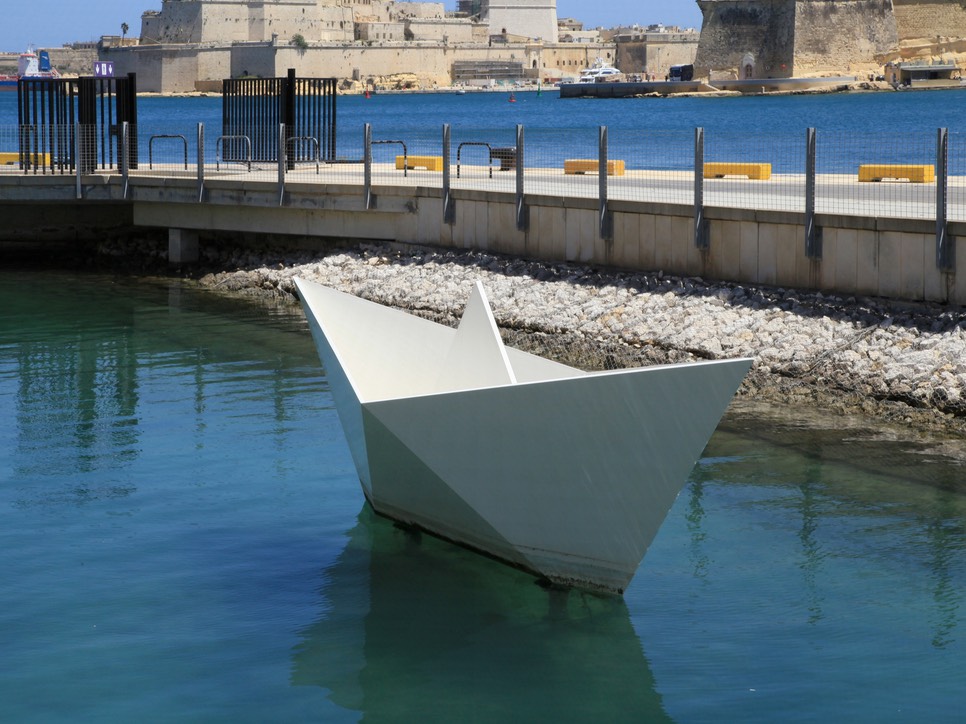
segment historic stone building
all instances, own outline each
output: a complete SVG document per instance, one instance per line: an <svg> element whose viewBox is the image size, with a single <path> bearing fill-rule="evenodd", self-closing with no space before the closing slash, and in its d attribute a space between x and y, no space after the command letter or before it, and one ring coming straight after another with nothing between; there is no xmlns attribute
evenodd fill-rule
<svg viewBox="0 0 966 724"><path fill-rule="evenodd" d="M366 83L408 73L419 86L451 85L457 67L461 78L472 77L475 66L479 82L517 80L552 82L560 78L573 77L599 57L613 63L617 58L615 43L557 43L556 0L479 0L475 14L446 13L442 2L394 2L390 0L162 0L161 10L144 13L138 47L101 47L101 59L114 61L115 73L137 72L141 91L176 92L219 89L222 78L245 76L276 77L293 67L302 76L334 77ZM640 68L629 68L626 72L640 72Z"/></svg>
<svg viewBox="0 0 966 724"><path fill-rule="evenodd" d="M799 76L864 73L879 70L890 60L915 58L928 59L943 54L963 52L966 35L966 10L961 0L697 0L703 16L701 36L695 60L696 74L704 77L783 78Z"/></svg>

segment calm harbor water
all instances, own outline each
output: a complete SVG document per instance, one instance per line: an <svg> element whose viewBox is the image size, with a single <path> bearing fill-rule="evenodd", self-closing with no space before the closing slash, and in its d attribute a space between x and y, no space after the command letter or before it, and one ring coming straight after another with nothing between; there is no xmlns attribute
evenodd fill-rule
<svg viewBox="0 0 966 724"><path fill-rule="evenodd" d="M180 283L52 272L0 270L0 649L0 719L7 721L518 721L751 722L806 721L935 722L960 720L966 701L966 476L963 440L921 440L909 432L801 411L741 405L727 414L623 599L543 590L529 576L445 543L399 530L367 510L304 319L297 308L276 309L218 297Z"/></svg>

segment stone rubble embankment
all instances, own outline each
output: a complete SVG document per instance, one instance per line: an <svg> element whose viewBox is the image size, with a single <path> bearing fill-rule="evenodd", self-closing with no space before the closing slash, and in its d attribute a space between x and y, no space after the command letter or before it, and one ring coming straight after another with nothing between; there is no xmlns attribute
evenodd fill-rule
<svg viewBox="0 0 966 724"><path fill-rule="evenodd" d="M244 270L209 274L200 279L203 286L234 292L295 299L294 277L301 277L453 325L459 317L473 281L481 278L491 300L496 320L510 343L587 369L706 359L752 357L755 364L738 395L748 398L792 402L812 402L851 412L860 411L895 421L966 431L966 310L938 305L904 304L875 299L673 277L658 273L606 271L574 264L535 262L481 253L365 245L310 259L296 259L260 265L247 258Z"/></svg>

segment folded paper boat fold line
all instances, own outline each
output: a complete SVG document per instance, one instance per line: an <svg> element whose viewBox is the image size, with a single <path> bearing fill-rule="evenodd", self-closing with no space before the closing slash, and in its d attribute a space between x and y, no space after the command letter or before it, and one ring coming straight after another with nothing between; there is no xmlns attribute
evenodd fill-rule
<svg viewBox="0 0 966 724"><path fill-rule="evenodd" d="M481 283L475 284L459 326L454 329L298 278L296 283L366 497L376 512L480 551L559 583L614 592L624 591L752 362L746 358L589 373L503 345Z"/></svg>

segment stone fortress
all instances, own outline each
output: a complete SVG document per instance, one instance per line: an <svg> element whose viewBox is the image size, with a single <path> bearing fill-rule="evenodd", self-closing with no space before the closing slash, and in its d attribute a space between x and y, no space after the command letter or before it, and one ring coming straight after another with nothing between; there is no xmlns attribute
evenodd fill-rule
<svg viewBox="0 0 966 724"><path fill-rule="evenodd" d="M139 43L134 47L101 44L100 59L114 61L116 74L137 72L140 91L168 92L219 91L222 78L251 76L277 77L294 67L300 76L345 78L344 87L416 87L529 82L548 83L575 77L598 58L638 74L646 63L643 32L629 36L624 59L617 58L617 43L596 33L575 32L573 22L558 24L555 0L459 0L457 12L446 12L442 2L395 2L391 0L162 0L160 10L143 14ZM691 62L697 43L697 32L663 33L650 41L651 48L660 47L663 65Z"/></svg>
<svg viewBox="0 0 966 724"><path fill-rule="evenodd" d="M745 79L758 78L785 78L830 75L879 75L888 63L913 62L929 65L943 61L956 67L966 59L966 4L961 0L697 0L703 16L701 35L695 59L695 75L712 79L726 77Z"/></svg>
<svg viewBox="0 0 966 724"><path fill-rule="evenodd" d="M137 72L139 90L161 92L218 91L223 77L278 77L293 67L301 77L340 77L343 88L429 88L456 85L501 85L573 79L599 57L628 74L664 79L670 65L694 62L697 78L778 78L880 75L889 62L944 63L955 69L966 59L966 0L696 0L703 17L701 33L656 27L587 32L577 20L557 18L556 0L458 0L457 12L447 12L441 2L377 0L161 0L161 10L145 12L137 45L101 43L100 59L114 61L115 73Z"/></svg>

